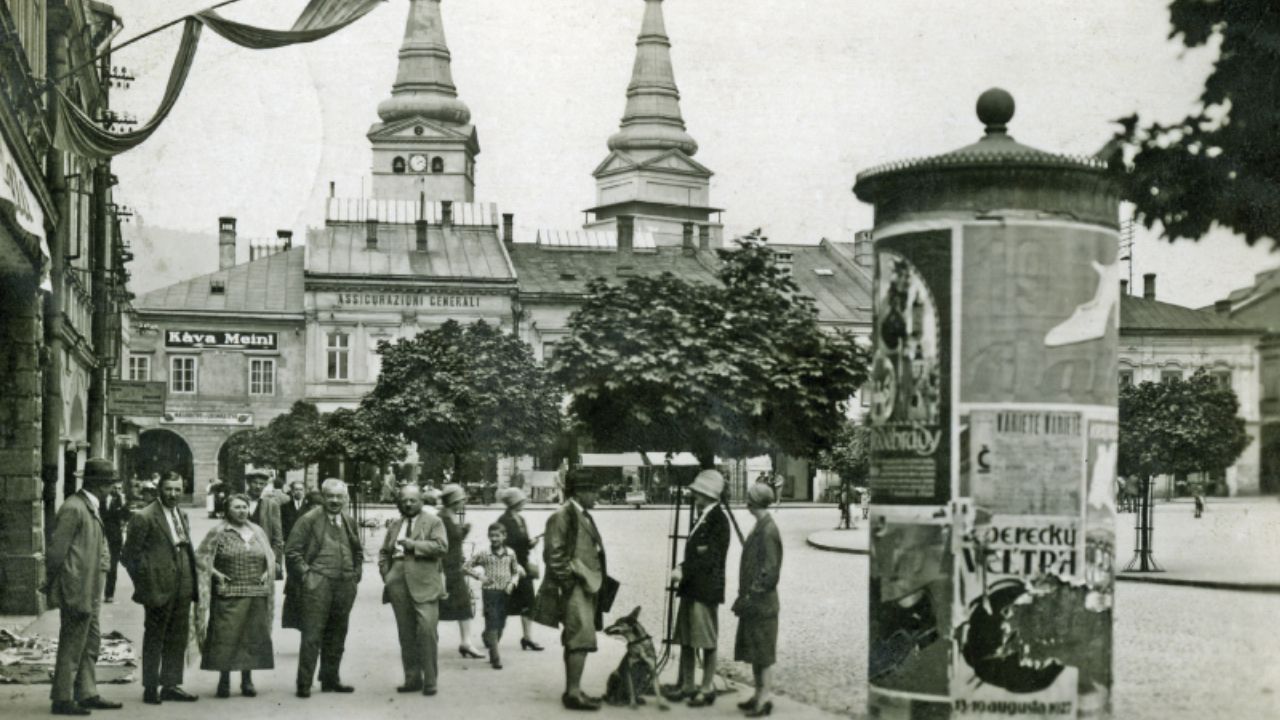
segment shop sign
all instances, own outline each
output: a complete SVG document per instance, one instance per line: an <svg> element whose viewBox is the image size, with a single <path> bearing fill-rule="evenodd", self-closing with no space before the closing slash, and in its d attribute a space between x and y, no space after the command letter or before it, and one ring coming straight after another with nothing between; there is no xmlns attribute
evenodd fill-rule
<svg viewBox="0 0 1280 720"><path fill-rule="evenodd" d="M274 332L247 332L239 331L167 329L165 333L165 345L169 348L216 348L270 350L277 349L278 334Z"/></svg>
<svg viewBox="0 0 1280 720"><path fill-rule="evenodd" d="M233 426L251 426L255 423L253 413L219 412L184 411L165 411L161 419L161 424L208 425Z"/></svg>
<svg viewBox="0 0 1280 720"><path fill-rule="evenodd" d="M109 387L108 402L108 414L122 416L149 417L163 417L165 401L167 396L167 387L165 382L156 382L112 380Z"/></svg>
<svg viewBox="0 0 1280 720"><path fill-rule="evenodd" d="M12 207L12 214L18 224L24 231L40 238L41 250L46 257L50 256L45 238L43 213L35 196L20 170L13 153L4 139L0 137L0 200Z"/></svg>

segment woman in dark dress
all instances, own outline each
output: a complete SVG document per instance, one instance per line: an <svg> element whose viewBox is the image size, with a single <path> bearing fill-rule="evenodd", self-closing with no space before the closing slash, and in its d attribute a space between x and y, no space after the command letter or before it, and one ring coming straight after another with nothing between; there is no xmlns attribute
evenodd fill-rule
<svg viewBox="0 0 1280 720"><path fill-rule="evenodd" d="M752 664L755 694L739 706L749 717L770 716L772 709L771 695L772 667L776 660L779 606L777 587L780 576L783 549L780 534L768 508L774 501L773 489L763 483L755 483L747 492L747 507L757 522L743 544L740 562L739 594L731 610L739 617L735 646L735 660Z"/></svg>
<svg viewBox="0 0 1280 720"><path fill-rule="evenodd" d="M448 550L443 562L444 568L446 596L439 601L439 621L458 621L460 632L460 653L463 657L480 659L486 657L476 651L471 642L470 627L474 612L473 602L464 567L464 542L471 525L458 522L458 514L464 510L466 501L466 492L459 484L448 484L441 491L441 507L438 514L445 527L448 543Z"/></svg>
<svg viewBox="0 0 1280 720"><path fill-rule="evenodd" d="M230 695L230 673L240 670L242 694L251 698L256 695L250 671L257 669L270 669L274 667L271 637L274 597L275 555L265 531L248 520L250 502L247 496L239 494L228 497L224 508L226 519L211 530L200 545L197 557L200 584L201 608L209 608L201 668L221 673L216 696L224 698Z"/></svg>
<svg viewBox="0 0 1280 720"><path fill-rule="evenodd" d="M536 567L530 562L530 555L538 541L529 537L527 525L520 513L528 499L520 488L511 487L501 492L499 498L507 508L497 521L506 529L506 544L515 553L517 561L525 572L514 591L507 600L507 616L520 615L523 632L520 646L524 650L540 651L545 649L533 641L531 635L533 621L531 615L535 595L534 580L537 574Z"/></svg>

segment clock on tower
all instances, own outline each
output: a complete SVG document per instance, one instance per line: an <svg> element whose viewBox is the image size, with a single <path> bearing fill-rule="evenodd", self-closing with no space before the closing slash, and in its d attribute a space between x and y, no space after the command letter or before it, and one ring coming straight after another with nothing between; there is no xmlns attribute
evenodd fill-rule
<svg viewBox="0 0 1280 720"><path fill-rule="evenodd" d="M425 172L428 166L427 156L420 154L414 154L409 156L409 166L412 172L420 173Z"/></svg>

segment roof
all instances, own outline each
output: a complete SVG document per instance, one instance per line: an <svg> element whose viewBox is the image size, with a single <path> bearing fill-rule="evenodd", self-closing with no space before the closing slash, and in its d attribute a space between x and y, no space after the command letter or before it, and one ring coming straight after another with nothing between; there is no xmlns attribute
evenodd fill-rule
<svg viewBox="0 0 1280 720"><path fill-rule="evenodd" d="M789 245L769 244L775 251L792 253L792 277L804 293L815 301L821 323L872 323L872 280L870 275L853 262L853 243L834 242L824 239L820 245Z"/></svg>
<svg viewBox="0 0 1280 720"><path fill-rule="evenodd" d="M483 225L452 226L428 225L427 252L416 251L416 228L414 224L379 223L376 249L367 247L365 223L330 223L322 230L308 235L306 270L307 275L417 278L513 281L514 275L495 227Z"/></svg>
<svg viewBox="0 0 1280 720"><path fill-rule="evenodd" d="M1199 310L1132 295L1121 295L1120 334L1125 335L1159 334L1166 335L1229 335L1262 334L1263 330L1206 310Z"/></svg>
<svg viewBox="0 0 1280 720"><path fill-rule="evenodd" d="M521 295L585 295L588 281L601 277L611 280L632 275L657 275L666 271L688 282L716 282L715 269L718 260L713 252L700 250L693 255L685 255L681 247L660 247L641 253L602 252L597 249L571 249L564 246L552 247L530 243L514 243L508 248L519 279L519 287Z"/></svg>
<svg viewBox="0 0 1280 720"><path fill-rule="evenodd" d="M176 312L244 314L249 313L270 313L303 315L304 307L303 274L304 246L292 249L157 289L142 295L135 302L135 307L142 311L153 310ZM221 293L212 292L213 280L222 280L225 290Z"/></svg>

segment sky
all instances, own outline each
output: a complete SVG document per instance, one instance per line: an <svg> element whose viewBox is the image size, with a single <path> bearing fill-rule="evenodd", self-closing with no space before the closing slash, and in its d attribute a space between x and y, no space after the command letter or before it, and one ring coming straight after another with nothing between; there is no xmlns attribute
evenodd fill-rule
<svg viewBox="0 0 1280 720"><path fill-rule="evenodd" d="M1167 0L1023 0L1011 3L931 0L665 0L664 11L684 119L700 146L696 159L713 170L711 204L723 208L727 237L759 227L775 242L845 239L872 225L872 210L850 192L858 172L885 161L947 152L982 136L973 102L988 87L1004 87L1018 102L1009 134L1024 144L1055 152L1089 155L1102 147L1115 129L1111 121L1138 110L1146 120L1172 121L1192 112L1216 52L1213 47L1189 51L1168 38ZM370 153L366 134L392 84L409 0L390 0L355 25L314 44L268 51L246 50L205 31L183 97L150 141L116 159L117 200L133 208L143 226L215 233L219 215L235 216L241 238L271 238L280 227L296 231L323 225L323 202L332 181L340 198L367 193ZM497 203L522 228L576 229L594 200L593 169L607 156L606 139L619 127L644 3L640 0L444 0L442 6L455 83L479 133L476 201ZM1269 243L1252 247L1226 232L1172 245L1143 229L1138 234L1132 274L1157 273L1160 299L1191 306L1206 306L1280 260ZM118 52L112 59L138 77L130 89L114 91L113 105L147 119L160 97L180 31L175 27ZM117 42L209 4L210 0L115 0L126 27ZM241 0L221 11L229 18L286 29L307 0ZM189 247L158 250L180 257Z"/></svg>

